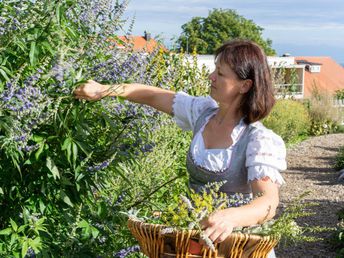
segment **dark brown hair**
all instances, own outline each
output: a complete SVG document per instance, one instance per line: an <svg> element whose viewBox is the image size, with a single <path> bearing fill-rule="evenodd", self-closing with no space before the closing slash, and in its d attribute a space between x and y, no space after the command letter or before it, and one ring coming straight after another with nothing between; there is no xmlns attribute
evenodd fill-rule
<svg viewBox="0 0 344 258"><path fill-rule="evenodd" d="M224 63L230 66L231 69L235 72L239 79L245 80L249 78L252 82L252 86L248 92L243 95L243 97L240 108L245 116L244 121L248 124L262 119L268 115L272 108L275 102L274 93L270 71L265 53L256 43L248 40L234 40L226 42L215 51L215 59L219 58L220 63Z"/></svg>

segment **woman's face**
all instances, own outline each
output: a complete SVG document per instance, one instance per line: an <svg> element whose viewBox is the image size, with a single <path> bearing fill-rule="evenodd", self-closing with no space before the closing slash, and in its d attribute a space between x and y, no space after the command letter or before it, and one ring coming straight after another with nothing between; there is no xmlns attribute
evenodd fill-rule
<svg viewBox="0 0 344 258"><path fill-rule="evenodd" d="M211 87L210 96L218 102L228 103L232 103L237 98L241 96L241 91L243 80L239 79L235 72L231 69L229 65L222 63L218 60L216 63L216 68L209 76L211 83Z"/></svg>

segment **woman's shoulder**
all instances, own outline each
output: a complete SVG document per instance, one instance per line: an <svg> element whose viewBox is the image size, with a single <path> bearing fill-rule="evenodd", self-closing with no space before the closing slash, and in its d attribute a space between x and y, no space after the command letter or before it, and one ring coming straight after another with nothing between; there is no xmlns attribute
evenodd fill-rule
<svg viewBox="0 0 344 258"><path fill-rule="evenodd" d="M249 134L250 136L250 141L253 142L263 142L265 143L270 142L278 146L283 146L284 148L284 142L282 138L272 130L264 126L262 122L258 121L250 124L251 129Z"/></svg>
<svg viewBox="0 0 344 258"><path fill-rule="evenodd" d="M212 110L218 107L216 101L209 96L192 96L182 91L176 92L172 107L173 111L173 115L178 125L184 130L193 130L196 122L200 115L204 113L207 110Z"/></svg>
<svg viewBox="0 0 344 258"><path fill-rule="evenodd" d="M206 96L192 96L187 93L182 91L178 91L175 96L175 98L174 102L188 103L192 103L194 106L199 108L204 107L218 107L217 103L210 95Z"/></svg>
<svg viewBox="0 0 344 258"><path fill-rule="evenodd" d="M251 124L250 123L251 128L249 140L246 153L247 157L247 161L246 164L248 167L258 165L263 165L275 168L279 170L286 170L286 150L284 142L282 138L270 129L266 128L261 122L256 122Z"/></svg>

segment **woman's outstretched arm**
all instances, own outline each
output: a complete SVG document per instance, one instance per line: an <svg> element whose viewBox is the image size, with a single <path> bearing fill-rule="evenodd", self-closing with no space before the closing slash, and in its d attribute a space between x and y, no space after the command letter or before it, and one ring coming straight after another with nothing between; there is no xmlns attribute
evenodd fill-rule
<svg viewBox="0 0 344 258"><path fill-rule="evenodd" d="M89 100L99 100L107 96L120 96L130 101L137 103L148 105L158 110L166 113L172 115L172 110L173 100L175 95L174 91L167 90L152 86L141 84L133 83L129 84L106 85L90 80L78 87L74 92L75 98Z"/></svg>

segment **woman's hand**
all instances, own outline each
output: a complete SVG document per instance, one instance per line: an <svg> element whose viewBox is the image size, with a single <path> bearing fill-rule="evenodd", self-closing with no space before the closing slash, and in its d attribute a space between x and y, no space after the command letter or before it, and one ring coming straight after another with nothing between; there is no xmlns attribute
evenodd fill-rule
<svg viewBox="0 0 344 258"><path fill-rule="evenodd" d="M95 100L93 101L99 100L104 97L108 95L109 95L110 91L109 90L110 87L108 85L104 85L96 82L92 80L90 80L86 82L87 83L81 85L76 89L74 91L75 98L80 99L91 100Z"/></svg>
<svg viewBox="0 0 344 258"><path fill-rule="evenodd" d="M222 242L232 233L233 229L236 225L235 224L231 219L233 214L233 208L230 208L222 210L216 211L210 215L210 216L201 221L201 226L204 231L203 231L205 236L209 238L214 243L218 243ZM200 242L201 244L205 244L205 243L202 239Z"/></svg>

